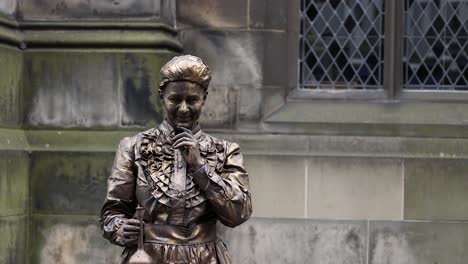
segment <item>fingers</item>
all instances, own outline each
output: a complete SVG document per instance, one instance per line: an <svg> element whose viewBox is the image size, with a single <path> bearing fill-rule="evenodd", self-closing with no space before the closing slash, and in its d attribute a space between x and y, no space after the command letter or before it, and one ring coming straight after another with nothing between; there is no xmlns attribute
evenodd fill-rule
<svg viewBox="0 0 468 264"><path fill-rule="evenodd" d="M180 126L181 127L177 127L180 129L191 134L192 134L192 131L184 127Z"/></svg>
<svg viewBox="0 0 468 264"><path fill-rule="evenodd" d="M122 226L123 235L125 239L131 239L138 236L138 235L140 231L139 222L138 220L134 220L132 221L127 221L127 223L126 224Z"/></svg>
<svg viewBox="0 0 468 264"><path fill-rule="evenodd" d="M128 238L129 239L125 238L123 241L126 246L133 246L137 244L138 239L137 235L136 237Z"/></svg>
<svg viewBox="0 0 468 264"><path fill-rule="evenodd" d="M193 135L191 133L187 132L183 132L179 134L178 134L173 137L172 141L176 141L182 138L186 138L193 139Z"/></svg>
<svg viewBox="0 0 468 264"><path fill-rule="evenodd" d="M179 144L183 142L191 142L196 145L198 142L195 140L191 138L187 138L183 137L185 138L181 138L173 142L173 147L174 147Z"/></svg>
<svg viewBox="0 0 468 264"><path fill-rule="evenodd" d="M136 219L127 219L125 223L127 225L138 226L140 225L140 221Z"/></svg>
<svg viewBox="0 0 468 264"><path fill-rule="evenodd" d="M134 245L137 243L138 237L140 230L140 226L139 228L140 221L139 221L135 219L129 219L123 227L122 226L123 232L123 238L125 245L129 246Z"/></svg>
<svg viewBox="0 0 468 264"><path fill-rule="evenodd" d="M181 139L181 140L177 142L172 146L177 149L178 148L184 147L191 148L196 148L196 143L192 141L189 141Z"/></svg>
<svg viewBox="0 0 468 264"><path fill-rule="evenodd" d="M126 232L137 232L141 229L140 228L139 226L125 225L123 227L123 231Z"/></svg>

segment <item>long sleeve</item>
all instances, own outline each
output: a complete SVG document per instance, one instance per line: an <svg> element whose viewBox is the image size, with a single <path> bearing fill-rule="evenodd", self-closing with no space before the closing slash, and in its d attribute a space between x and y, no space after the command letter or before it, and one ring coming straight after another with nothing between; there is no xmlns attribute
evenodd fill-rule
<svg viewBox="0 0 468 264"><path fill-rule="evenodd" d="M123 246L121 238L117 233L117 231L127 218L131 218L135 210L136 205L135 190L136 179L134 166L134 154L133 149L134 143L132 138L126 137L120 143L116 153L114 162L111 173L108 179L107 186L107 194L101 210L100 218L99 218L104 237L113 243L118 245Z"/></svg>
<svg viewBox="0 0 468 264"><path fill-rule="evenodd" d="M195 181L205 194L217 216L220 221L227 226L232 227L237 226L248 220L252 212L251 197L249 186L248 174L243 166L243 158L238 144L234 143L226 143L226 158L220 174L218 174L214 171L206 164L192 175Z"/></svg>

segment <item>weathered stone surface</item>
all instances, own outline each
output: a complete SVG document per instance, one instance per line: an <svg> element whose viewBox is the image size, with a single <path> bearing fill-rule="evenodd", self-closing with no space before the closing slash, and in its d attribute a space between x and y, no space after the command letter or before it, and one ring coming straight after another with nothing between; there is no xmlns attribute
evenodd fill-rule
<svg viewBox="0 0 468 264"><path fill-rule="evenodd" d="M239 116L239 121L254 121L259 119L261 115L262 99L262 93L261 89L253 88L255 87L241 87L240 89Z"/></svg>
<svg viewBox="0 0 468 264"><path fill-rule="evenodd" d="M272 113L278 109L285 103L286 97L286 89L283 87L278 87L270 86L268 87L263 87L262 92L262 108L261 112L262 114L262 118L269 116Z"/></svg>
<svg viewBox="0 0 468 264"><path fill-rule="evenodd" d="M169 53L147 52L131 52L81 51L36 51L27 53L26 57L25 86L26 122L29 126L50 127L108 127L131 126L151 126L161 119L160 110L158 106L157 85L159 78L159 68L173 55Z"/></svg>
<svg viewBox="0 0 468 264"><path fill-rule="evenodd" d="M266 134L262 135L240 134L232 134L232 140L237 143L241 146L242 153L252 155L273 155L280 156L284 155L293 156L297 156L306 155L308 150L308 146L304 143L308 142L308 137L301 135L290 135L290 136ZM223 138L227 135L223 134L224 135L218 135Z"/></svg>
<svg viewBox="0 0 468 264"><path fill-rule="evenodd" d="M9 16L14 16L14 15L16 11L17 4L17 0L3 0L1 1L0 2L0 13Z"/></svg>
<svg viewBox="0 0 468 264"><path fill-rule="evenodd" d="M226 243L234 264L260 264L269 263L273 264L314 263L332 264L336 263L345 264L367 264L366 258L367 236L367 225L365 221L328 221L269 219L255 218L234 229L222 228L221 236Z"/></svg>
<svg viewBox="0 0 468 264"><path fill-rule="evenodd" d="M111 170L114 153L107 153L39 152L34 152L31 157L31 194L32 202L31 207L33 213L80 214L89 214L98 215L101 206L105 196L106 190L106 182Z"/></svg>
<svg viewBox="0 0 468 264"><path fill-rule="evenodd" d="M402 139L404 150L404 155L407 155L408 157L423 158L454 159L468 159L468 138L417 138L407 137Z"/></svg>
<svg viewBox="0 0 468 264"><path fill-rule="evenodd" d="M27 261L28 257L26 249L27 247L26 235L27 231L26 220L26 216L10 216L8 217L0 217L0 232L1 236L0 243L0 263L5 264L25 264L30 262Z"/></svg>
<svg viewBox="0 0 468 264"><path fill-rule="evenodd" d="M182 43L187 53L196 55L200 57L205 61L212 71L212 78L211 85L255 85L261 84L263 72L261 63L263 55L260 49L260 45L258 35L247 32L225 31L216 31L182 30L179 34Z"/></svg>
<svg viewBox="0 0 468 264"><path fill-rule="evenodd" d="M25 135L24 130L18 129L0 129L0 149L3 150L22 150L24 151L29 150L29 144Z"/></svg>
<svg viewBox="0 0 468 264"><path fill-rule="evenodd" d="M160 12L161 20L162 22L175 28L177 20L176 19L176 1L170 0L160 0L161 4Z"/></svg>
<svg viewBox="0 0 468 264"><path fill-rule="evenodd" d="M33 216L31 220L30 248L32 257L30 263L35 264L35 263L46 264L52 263L63 264L76 264L87 263L106 264L117 263L123 248L111 244L103 238L97 222L97 216L71 216Z"/></svg>
<svg viewBox="0 0 468 264"><path fill-rule="evenodd" d="M208 65L212 70L212 85L233 86L253 86L259 87L262 85L280 85L285 82L287 75L287 65L281 62L286 61L286 52L278 52L286 48L286 34L279 32L261 32L237 31L196 30L182 30L180 33L180 38L186 53L193 54L201 57Z"/></svg>
<svg viewBox="0 0 468 264"><path fill-rule="evenodd" d="M395 263L402 264L437 263L465 264L468 257L468 242L466 238L468 235L468 223L420 222L377 222L371 221L369 231L370 235L369 242L369 264L382 264Z"/></svg>
<svg viewBox="0 0 468 264"><path fill-rule="evenodd" d="M402 163L400 160L386 159L358 158L338 158L330 157L328 158L313 158L309 160L307 171L308 171L307 216L312 218L353 219L402 219L403 189Z"/></svg>
<svg viewBox="0 0 468 264"><path fill-rule="evenodd" d="M160 68L175 55L168 53L162 53L157 55L153 54L149 55L126 53L123 58L123 65L120 71L123 84L120 98L122 106L122 126L154 126L162 120L162 111L160 105L160 100L158 90Z"/></svg>
<svg viewBox="0 0 468 264"><path fill-rule="evenodd" d="M352 156L375 157L394 157L396 158L404 155L404 147L402 138L394 137L376 137L364 136L360 137L344 136L309 136L310 140L309 144L310 152L316 155L320 155L320 154L328 156Z"/></svg>
<svg viewBox="0 0 468 264"><path fill-rule="evenodd" d="M249 25L251 28L268 29L273 29L282 30L286 29L287 23L287 16L288 6L290 5L290 1L278 0L252 0L248 2L250 2L249 15L250 15L249 19L250 23ZM299 10L295 11L298 12Z"/></svg>
<svg viewBox="0 0 468 264"><path fill-rule="evenodd" d="M247 21L247 0L239 0L235 1L225 0L200 0L196 1L188 0L179 0L176 2L177 22L177 26L181 28L194 27L227 28L242 28L246 27Z"/></svg>
<svg viewBox="0 0 468 264"><path fill-rule="evenodd" d="M160 1L148 0L116 0L112 1L92 0L50 0L46 1L38 0L19 0L20 8L20 17L24 20L56 20L79 19L94 19L117 18L150 18L159 17L160 13Z"/></svg>
<svg viewBox="0 0 468 264"><path fill-rule="evenodd" d="M287 40L287 34L283 32L264 32L262 38L263 51L264 55L262 63L263 69L263 84L269 86L283 86L287 84L288 73L290 70L289 68L294 66L287 64L289 46Z"/></svg>
<svg viewBox="0 0 468 264"><path fill-rule="evenodd" d="M253 215L257 217L276 217L299 218L304 217L305 201L305 159L300 157L271 156L267 157L263 156L251 156L249 155L244 158L246 168L249 174L250 183L252 195L253 211Z"/></svg>
<svg viewBox="0 0 468 264"><path fill-rule="evenodd" d="M100 131L53 130L29 130L25 132L32 151L45 151L68 152L109 152L114 154L117 146L121 139L128 136L132 136L142 131L143 130L130 130Z"/></svg>
<svg viewBox="0 0 468 264"><path fill-rule="evenodd" d="M21 100L20 95L22 70L23 64L22 54L19 50L1 45L0 46L0 65L2 65L2 69L0 73L0 125L3 127L19 127L21 120L20 104Z"/></svg>
<svg viewBox="0 0 468 264"><path fill-rule="evenodd" d="M468 160L449 160L423 159L421 160L406 160L404 172L405 176L404 211L405 219L444 220L468 220L468 185Z"/></svg>
<svg viewBox="0 0 468 264"><path fill-rule="evenodd" d="M27 153L20 151L1 151L0 154L0 216L21 215L26 214L28 205L28 171L29 165Z"/></svg>
<svg viewBox="0 0 468 264"><path fill-rule="evenodd" d="M26 67L25 71L26 109L26 124L36 126L75 127L110 126L117 126L119 121L119 111L117 90L119 86L117 75L119 65L116 57L109 54L71 52L45 52L27 52L25 58Z"/></svg>
<svg viewBox="0 0 468 264"><path fill-rule="evenodd" d="M233 127L235 123L237 115L237 111L238 91L233 89L228 88L223 86L215 86L211 85L209 89L208 98L203 109L200 119L200 122L203 128L215 128L228 129Z"/></svg>

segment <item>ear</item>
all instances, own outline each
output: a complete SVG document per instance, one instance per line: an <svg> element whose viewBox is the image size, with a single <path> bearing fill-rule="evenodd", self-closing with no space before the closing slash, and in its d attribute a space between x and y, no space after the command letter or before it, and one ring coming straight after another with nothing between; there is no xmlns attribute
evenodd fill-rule
<svg viewBox="0 0 468 264"><path fill-rule="evenodd" d="M203 99L203 106L205 103L207 98L208 92L209 91L205 91Z"/></svg>
<svg viewBox="0 0 468 264"><path fill-rule="evenodd" d="M158 89L159 95L159 97L161 101L163 101L164 95L164 93L162 89L160 88Z"/></svg>

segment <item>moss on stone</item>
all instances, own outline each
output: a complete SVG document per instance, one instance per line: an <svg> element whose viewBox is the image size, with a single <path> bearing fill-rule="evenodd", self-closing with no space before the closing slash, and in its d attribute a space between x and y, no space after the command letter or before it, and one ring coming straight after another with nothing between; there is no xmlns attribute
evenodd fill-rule
<svg viewBox="0 0 468 264"><path fill-rule="evenodd" d="M0 76L0 103L1 107L0 116L0 126L5 127L19 127L21 120L20 104L21 100L21 87L22 77L23 59L21 51L7 46L0 45L0 63L1 67Z"/></svg>
<svg viewBox="0 0 468 264"><path fill-rule="evenodd" d="M114 154L112 153L99 153L49 152L34 152L31 156L31 207L32 213L39 213L44 214L48 213L63 214L93 214L97 216L106 193L106 182L111 170Z"/></svg>
<svg viewBox="0 0 468 264"><path fill-rule="evenodd" d="M122 248L113 245L103 238L100 231L97 220L97 216L93 215L84 215L80 216L74 215L57 216L49 215L32 215L31 220L30 248L31 254L30 263L93 263L95 264L116 263L121 254Z"/></svg>
<svg viewBox="0 0 468 264"><path fill-rule="evenodd" d="M25 152L17 151L0 151L0 216L19 215L27 214L28 196L28 157Z"/></svg>
<svg viewBox="0 0 468 264"><path fill-rule="evenodd" d="M88 50L37 50L25 52L25 114L27 127L56 128L77 128L110 129L134 127L151 127L158 123L162 118L158 92L159 71L163 64L176 54L168 52L145 50L107 50L92 49Z"/></svg>
<svg viewBox="0 0 468 264"><path fill-rule="evenodd" d="M27 243L26 238L27 229L26 222L26 216L10 216L8 217L0 217L0 232L1 236L0 243L0 263L5 264L26 264L28 259L26 248Z"/></svg>

